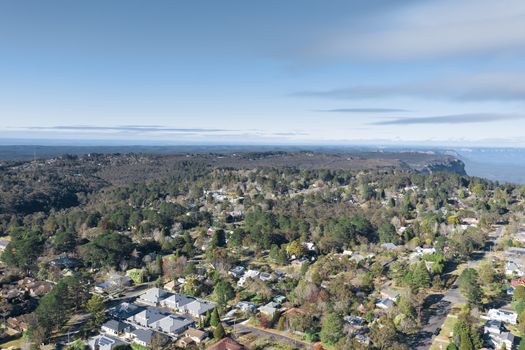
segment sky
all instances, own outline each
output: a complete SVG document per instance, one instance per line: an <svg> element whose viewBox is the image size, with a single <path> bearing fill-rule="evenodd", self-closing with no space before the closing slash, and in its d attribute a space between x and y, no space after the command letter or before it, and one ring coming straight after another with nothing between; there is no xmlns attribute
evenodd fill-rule
<svg viewBox="0 0 525 350"><path fill-rule="evenodd" d="M362 0L287 0L246 1L100 0L81 1L59 0L6 0L0 2L0 144L15 140L116 141L135 144L152 142L171 144L414 144L525 146L525 1L521 0Z"/></svg>

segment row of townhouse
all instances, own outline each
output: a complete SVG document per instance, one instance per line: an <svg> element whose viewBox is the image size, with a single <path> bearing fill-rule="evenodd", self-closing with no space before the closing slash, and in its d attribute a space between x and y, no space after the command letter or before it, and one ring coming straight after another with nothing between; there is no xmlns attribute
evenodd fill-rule
<svg viewBox="0 0 525 350"><path fill-rule="evenodd" d="M158 288L151 288L141 295L137 300L138 303L150 306L168 308L182 314L187 314L194 318L199 318L215 308L215 304L211 302L191 297L176 293L171 293L165 290Z"/></svg>

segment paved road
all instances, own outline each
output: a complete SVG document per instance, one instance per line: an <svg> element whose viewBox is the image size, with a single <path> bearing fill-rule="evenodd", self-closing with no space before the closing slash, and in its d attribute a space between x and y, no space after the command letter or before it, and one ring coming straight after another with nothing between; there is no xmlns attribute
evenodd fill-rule
<svg viewBox="0 0 525 350"><path fill-rule="evenodd" d="M406 342L412 349L425 350L429 348L434 340L436 331L441 328L452 306L457 305L466 304L466 300L460 292L459 288L458 279L452 285L444 294L432 296L429 296L425 302L427 306L424 311L423 320L425 323L421 331L415 335L407 338ZM462 265L471 268L475 268L491 250L493 244L501 234L504 227L500 226L495 230L490 232L488 236L488 242L484 250L474 253L473 259L457 267L458 270Z"/></svg>
<svg viewBox="0 0 525 350"><path fill-rule="evenodd" d="M245 324L236 324L234 327L234 331L237 336L250 333L260 337L262 337L284 344L284 343L292 345L292 346L304 349L313 350L313 344L308 343L291 338L284 335L274 333L274 332L264 330L259 328L255 328Z"/></svg>

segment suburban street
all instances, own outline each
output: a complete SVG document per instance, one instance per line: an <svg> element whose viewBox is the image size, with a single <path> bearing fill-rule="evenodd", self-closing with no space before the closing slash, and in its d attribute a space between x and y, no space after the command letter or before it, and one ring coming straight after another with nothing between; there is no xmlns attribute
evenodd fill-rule
<svg viewBox="0 0 525 350"><path fill-rule="evenodd" d="M432 295L427 298L426 302L427 306L425 309L426 322L421 331L407 340L408 344L415 349L422 350L429 349L436 336L436 331L441 328L453 305L461 305L466 303L466 300L460 292L458 280L457 279L445 293ZM465 268L475 268L486 256L491 250L494 243L501 234L503 230L503 226L499 226L496 230L490 232L484 250L480 251L474 253L474 257L470 260L457 266L455 271Z"/></svg>

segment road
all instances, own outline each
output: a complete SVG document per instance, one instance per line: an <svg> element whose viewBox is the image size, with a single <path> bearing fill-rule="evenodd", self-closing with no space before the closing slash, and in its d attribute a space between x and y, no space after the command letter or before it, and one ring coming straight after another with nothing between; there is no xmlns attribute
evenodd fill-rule
<svg viewBox="0 0 525 350"><path fill-rule="evenodd" d="M313 345L309 343L298 340L281 334L275 333L273 331L265 330L258 328L252 327L246 324L241 323L234 325L234 331L237 336L250 333L255 335L259 337L263 337L281 344L289 344L295 347L300 347L304 349L313 350Z"/></svg>
<svg viewBox="0 0 525 350"><path fill-rule="evenodd" d="M458 279L452 285L445 293L441 294L430 295L425 302L423 317L424 325L420 332L406 339L406 343L413 349L424 350L429 349L434 340L436 331L441 328L452 306L466 304L466 300L460 292ZM504 227L500 225L497 229L489 233L487 244L482 251L475 252L472 259L458 266L456 269L457 270L463 267L474 268L480 263L491 250L494 243L501 234Z"/></svg>

